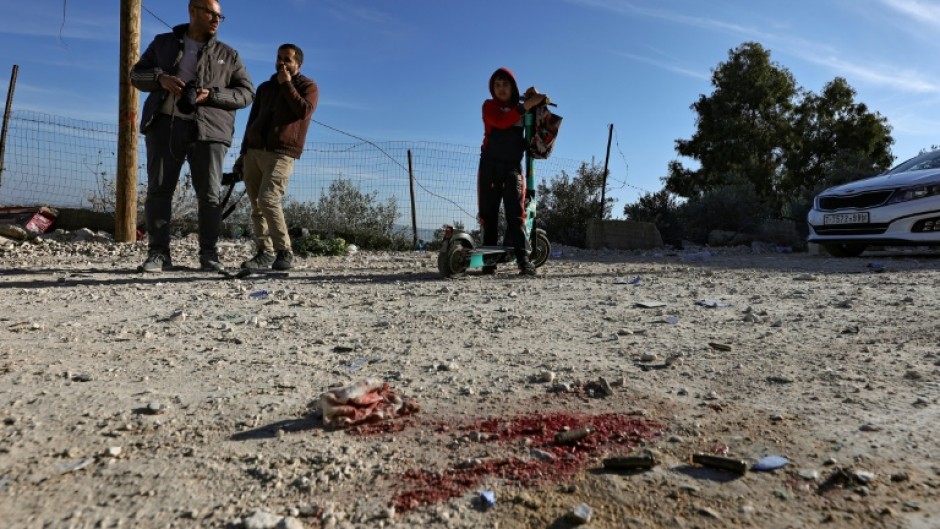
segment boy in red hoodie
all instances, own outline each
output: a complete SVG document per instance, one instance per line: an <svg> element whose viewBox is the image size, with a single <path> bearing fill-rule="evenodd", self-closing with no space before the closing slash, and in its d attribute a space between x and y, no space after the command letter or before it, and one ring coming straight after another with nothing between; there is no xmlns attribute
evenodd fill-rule
<svg viewBox="0 0 940 529"><path fill-rule="evenodd" d="M495 246L498 239L498 219L500 204L503 204L508 227L504 245L514 247L520 275L535 275L536 269L529 259L530 244L525 235L525 214L526 180L522 173L521 164L526 147L524 136L523 116L529 110L544 102L546 95L538 93L532 86L525 93L525 101L520 103L520 93L512 72L505 68L499 68L490 76L489 89L492 97L483 103L482 112L485 131L478 174L478 205L484 246ZM496 266L484 266L483 274L495 274Z"/></svg>

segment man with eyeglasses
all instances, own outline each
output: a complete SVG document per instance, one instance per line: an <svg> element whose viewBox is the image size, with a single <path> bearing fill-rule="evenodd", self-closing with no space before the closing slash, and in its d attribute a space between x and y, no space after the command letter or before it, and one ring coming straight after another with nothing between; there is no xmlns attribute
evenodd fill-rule
<svg viewBox="0 0 940 529"><path fill-rule="evenodd" d="M247 107L254 99L254 85L236 50L216 39L219 24L225 20L217 0L190 0L189 5L189 23L176 26L172 32L157 35L132 70L131 81L136 88L149 93L143 108L140 128L146 139L148 181L145 210L149 247L148 257L138 270L146 272L158 272L172 267L170 248L170 226L173 200L183 162L188 161L198 205L199 256L200 270L224 272L217 249L222 214L221 197L222 162L234 135L235 110Z"/></svg>

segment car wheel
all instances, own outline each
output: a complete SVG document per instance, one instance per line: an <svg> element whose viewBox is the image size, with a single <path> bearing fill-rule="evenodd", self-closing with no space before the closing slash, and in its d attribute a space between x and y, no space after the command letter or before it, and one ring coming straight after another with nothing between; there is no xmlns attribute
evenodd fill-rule
<svg viewBox="0 0 940 529"><path fill-rule="evenodd" d="M864 252L867 246L863 244L824 244L823 247L832 257L857 257L863 252Z"/></svg>

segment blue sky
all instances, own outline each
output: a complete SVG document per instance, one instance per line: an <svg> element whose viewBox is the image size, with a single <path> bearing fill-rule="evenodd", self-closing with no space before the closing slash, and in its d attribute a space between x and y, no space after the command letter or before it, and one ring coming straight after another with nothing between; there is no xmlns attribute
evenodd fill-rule
<svg viewBox="0 0 940 529"><path fill-rule="evenodd" d="M732 49L747 41L758 41L771 51L773 60L791 71L801 87L816 92L836 76L845 77L858 94L857 99L888 118L896 141L893 151L899 162L938 142L940 127L940 2L920 0L465 0L229 0L221 2L226 17L218 37L238 49L256 84L271 76L277 45L288 40L304 48L306 59L302 72L317 80L322 94L315 119L371 140L434 141L478 146L482 136L480 105L488 95L486 81L496 66L508 66L523 86L534 85L551 96L565 119L554 156L603 164L609 123L616 129L611 155L609 196L616 198L615 217L642 192L659 190L668 162L676 158L674 140L692 136L695 116L689 108L700 94L711 94L710 73ZM0 0L0 93L5 98L11 65L20 65L14 108L103 122L116 122L118 94L119 2L46 0ZM149 0L143 5L171 25L186 21L186 0ZM142 47L167 26L144 11ZM248 111L240 113L236 134L240 137ZM346 141L335 136L307 138L313 141Z"/></svg>

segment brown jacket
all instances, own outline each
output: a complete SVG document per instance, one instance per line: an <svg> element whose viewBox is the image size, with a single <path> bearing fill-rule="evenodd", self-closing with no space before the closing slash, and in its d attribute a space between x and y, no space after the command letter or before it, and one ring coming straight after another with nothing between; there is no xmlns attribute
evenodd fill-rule
<svg viewBox="0 0 940 529"><path fill-rule="evenodd" d="M287 155L296 159L301 157L303 150L310 121L318 102L318 87L314 81L298 73L289 83L278 83L276 74L259 86L249 116L241 148L242 155L249 149L261 149Z"/></svg>

